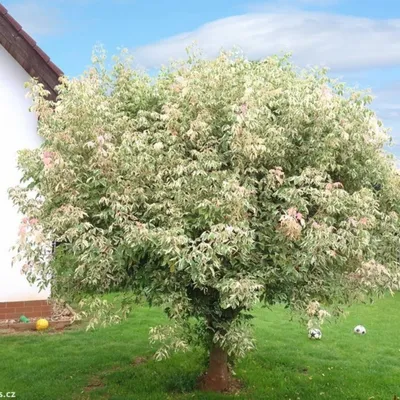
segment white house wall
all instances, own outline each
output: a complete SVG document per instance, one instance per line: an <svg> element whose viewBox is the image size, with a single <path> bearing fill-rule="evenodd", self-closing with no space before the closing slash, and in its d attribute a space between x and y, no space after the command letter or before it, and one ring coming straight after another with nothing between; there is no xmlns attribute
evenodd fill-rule
<svg viewBox="0 0 400 400"><path fill-rule="evenodd" d="M0 148L0 282L0 302L42 300L47 299L49 292L40 291L34 286L30 285L21 273L20 266L16 265L12 268L11 263L12 256L11 247L15 244L18 229L21 218L8 198L7 189L19 183L20 175L16 167L17 151L24 148L32 148L40 145L40 139L36 132L37 126L37 119L35 115L29 112L30 100L26 98L26 90L23 85L31 78L23 69L0 44L0 122L2 141Z"/></svg>

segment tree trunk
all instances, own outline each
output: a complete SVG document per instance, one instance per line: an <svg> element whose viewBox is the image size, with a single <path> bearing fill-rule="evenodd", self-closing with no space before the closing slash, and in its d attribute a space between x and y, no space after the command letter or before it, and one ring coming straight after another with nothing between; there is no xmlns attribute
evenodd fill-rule
<svg viewBox="0 0 400 400"><path fill-rule="evenodd" d="M210 355L209 366L207 371L201 382L200 388L205 391L211 391L220 392L225 391L229 388L230 376L228 368L228 356L226 351L222 349L218 346L214 346L211 348Z"/></svg>

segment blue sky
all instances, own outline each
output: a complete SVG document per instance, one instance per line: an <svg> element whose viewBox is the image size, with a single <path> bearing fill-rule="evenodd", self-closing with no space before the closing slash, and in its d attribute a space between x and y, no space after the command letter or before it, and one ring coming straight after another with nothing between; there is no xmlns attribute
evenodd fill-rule
<svg viewBox="0 0 400 400"><path fill-rule="evenodd" d="M268 1L246 0L10 0L2 2L10 12L37 41L59 67L69 76L79 75L89 64L92 48L97 43L102 43L110 54L116 54L121 47L131 48L139 65L149 68L156 68L170 59L182 57L187 46L196 41L206 56L212 57L222 48L228 49L238 45L251 58L258 59L275 53L291 51L295 62L301 65L324 65L330 67L332 76L339 77L353 86L372 89L376 99L373 106L386 125L392 129L395 145L392 150L400 159L400 0L272 0Z"/></svg>

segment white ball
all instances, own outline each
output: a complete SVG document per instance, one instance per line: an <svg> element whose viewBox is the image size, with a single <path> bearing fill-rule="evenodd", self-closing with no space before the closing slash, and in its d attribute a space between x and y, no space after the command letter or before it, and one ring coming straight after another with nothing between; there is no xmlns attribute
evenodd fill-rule
<svg viewBox="0 0 400 400"><path fill-rule="evenodd" d="M314 329L310 329L308 333L308 338L314 340L320 340L322 337L322 333L320 329L312 328Z"/></svg>
<svg viewBox="0 0 400 400"><path fill-rule="evenodd" d="M354 333L357 334L363 335L366 334L366 329L365 327L361 325L357 325L354 329Z"/></svg>

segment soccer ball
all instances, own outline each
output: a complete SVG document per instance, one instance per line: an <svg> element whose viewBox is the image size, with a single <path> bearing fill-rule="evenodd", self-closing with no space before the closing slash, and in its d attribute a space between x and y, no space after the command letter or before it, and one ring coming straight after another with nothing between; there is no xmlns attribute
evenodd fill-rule
<svg viewBox="0 0 400 400"><path fill-rule="evenodd" d="M320 340L322 337L322 333L320 329L319 329L314 328L309 330L308 335L309 339L316 340Z"/></svg>
<svg viewBox="0 0 400 400"><path fill-rule="evenodd" d="M357 325L354 329L354 333L357 334L363 335L366 334L366 329L365 327L361 325Z"/></svg>

